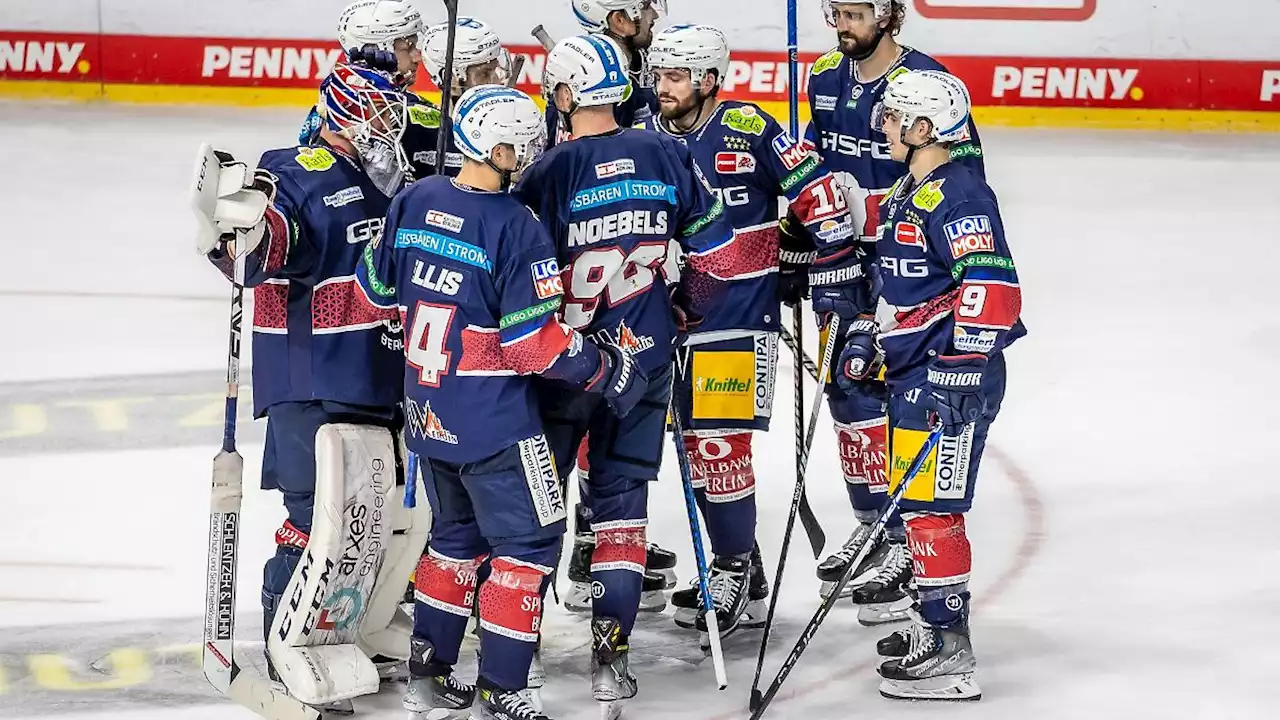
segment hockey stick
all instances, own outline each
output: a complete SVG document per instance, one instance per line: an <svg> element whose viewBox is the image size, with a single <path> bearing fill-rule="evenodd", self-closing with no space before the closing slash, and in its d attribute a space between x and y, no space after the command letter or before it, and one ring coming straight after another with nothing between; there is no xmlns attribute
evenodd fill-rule
<svg viewBox="0 0 1280 720"><path fill-rule="evenodd" d="M841 590L851 580L856 569L867 557L891 517L896 511L909 486L939 443L944 428L939 421L933 428L896 489L891 494L887 507L883 510L868 534L853 562L846 568L831 594L823 601L795 644L759 703L753 705L750 720L759 720L811 641L817 630L839 598Z"/></svg>
<svg viewBox="0 0 1280 720"><path fill-rule="evenodd" d="M446 10L449 24L447 34L446 55L442 74L440 110L441 114L441 128L437 140L435 169L436 175L443 175L446 164L446 155L448 144L448 136L452 131L452 122L451 115L453 74L458 15L458 0L442 0Z"/></svg>
<svg viewBox="0 0 1280 720"><path fill-rule="evenodd" d="M812 359L808 355L799 345L789 331L784 326L780 330L781 338L783 342L790 350L795 358L802 362L805 370L809 377L815 381L819 381L818 370Z"/></svg>
<svg viewBox="0 0 1280 720"><path fill-rule="evenodd" d="M797 450L797 478L779 557L773 589L760 646L750 700L750 706L753 710L758 704L760 698L759 683L775 616L796 516L801 515L805 497L805 479L810 451L814 439L821 410L821 400L825 390L823 383L819 381L805 435ZM825 330L825 341L818 371L818 377L826 377L832 364L837 335L839 318L833 314ZM799 381L803 378L802 363L796 362L796 371Z"/></svg>
<svg viewBox="0 0 1280 720"><path fill-rule="evenodd" d="M555 42L546 31L543 25L540 24L531 30L531 35L538 41L545 51L549 52L555 47Z"/></svg>
<svg viewBox="0 0 1280 720"><path fill-rule="evenodd" d="M230 318L226 397L222 449L214 458L213 465L202 664L205 677L214 688L237 703L271 720L318 720L320 712L279 691L264 678L252 672L245 672L234 659L235 591L238 548L239 515L242 501L243 459L236 449L235 440L243 311L245 259L242 254L235 262Z"/></svg>
<svg viewBox="0 0 1280 720"><path fill-rule="evenodd" d="M684 432L679 411L675 406L674 391L669 413L671 420L671 435L676 448L676 453L681 476L692 541L698 573L699 588L705 614L704 619L707 626L714 671L719 690L726 690L728 683L717 616L708 587L708 568L702 542L702 535L692 481L690 462L684 444ZM686 348L683 361L676 362L682 377L687 373L690 350Z"/></svg>

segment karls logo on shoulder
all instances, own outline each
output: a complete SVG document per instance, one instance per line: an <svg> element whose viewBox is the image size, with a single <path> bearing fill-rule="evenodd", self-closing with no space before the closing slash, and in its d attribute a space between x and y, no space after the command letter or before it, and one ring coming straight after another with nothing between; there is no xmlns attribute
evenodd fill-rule
<svg viewBox="0 0 1280 720"><path fill-rule="evenodd" d="M369 241L378 236L382 231L384 223L384 218L376 217L354 223L347 227L346 237L348 244L356 244Z"/></svg>
<svg viewBox="0 0 1280 720"><path fill-rule="evenodd" d="M557 260L553 258L532 263L531 270L535 291L538 299L543 300L553 297L562 295L564 291Z"/></svg>
<svg viewBox="0 0 1280 720"><path fill-rule="evenodd" d="M637 170L633 159L625 158L595 165L595 172L598 179L605 179L615 177L621 175L634 174Z"/></svg>
<svg viewBox="0 0 1280 720"><path fill-rule="evenodd" d="M757 162L754 156L746 152L720 152L715 155L715 168L717 173L722 175L735 174L745 174L754 173L757 168Z"/></svg>
<svg viewBox="0 0 1280 720"><path fill-rule="evenodd" d="M465 221L463 218L436 210L430 210L425 217L425 224L437 227L456 233L461 232Z"/></svg>
<svg viewBox="0 0 1280 720"><path fill-rule="evenodd" d="M991 253L995 251L994 237L989 216L983 215L965 217L943 226L948 240L953 258L958 260L971 253Z"/></svg>
<svg viewBox="0 0 1280 720"><path fill-rule="evenodd" d="M809 154L809 148L807 143L799 142L792 138L789 133L783 132L773 139L772 147L788 171L797 169L807 158Z"/></svg>

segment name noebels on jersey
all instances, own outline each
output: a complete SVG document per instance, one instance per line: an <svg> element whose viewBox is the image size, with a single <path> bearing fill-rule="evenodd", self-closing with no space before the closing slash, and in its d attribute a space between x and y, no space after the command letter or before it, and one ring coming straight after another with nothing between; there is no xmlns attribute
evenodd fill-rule
<svg viewBox="0 0 1280 720"><path fill-rule="evenodd" d="M667 236L669 228L667 211L632 210L570 224L567 243L569 247L579 247L631 235L644 235Z"/></svg>

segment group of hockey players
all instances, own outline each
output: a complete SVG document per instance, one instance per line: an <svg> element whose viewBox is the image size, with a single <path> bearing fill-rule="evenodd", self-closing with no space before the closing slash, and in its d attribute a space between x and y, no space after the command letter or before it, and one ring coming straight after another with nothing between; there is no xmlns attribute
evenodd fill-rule
<svg viewBox="0 0 1280 720"><path fill-rule="evenodd" d="M669 412L676 413L713 554L708 587L721 635L763 624L769 589L758 543L752 434L770 428L782 303L799 312L808 297L819 325L838 333L834 366L825 387L856 527L848 542L816 569L829 594L868 538L875 544L847 586L864 624L912 621L879 642L883 695L909 699L978 699L968 621L970 550L964 527L987 434L1000 406L1006 380L1002 349L1022 335L1019 286L963 83L930 57L895 41L906 10L902 0L822 3L840 44L813 64L807 91L813 121L798 139L757 106L722 97L731 54L724 33L705 24L654 29L666 10L663 0L572 0L571 9L587 33L558 41L548 53L543 81L545 110L513 85L510 57L488 24L470 17L458 20L451 76L445 77L448 24L427 27L406 0L358 0L342 14L338 35L347 56L325 80L296 146L267 152L233 187L219 187L218 242L200 248L221 271L253 288L254 415L268 418L261 484L283 493L287 514L262 580L270 673L300 700L341 711L369 688L372 664L407 660L410 678L403 705L416 716L524 720L545 718L538 693L541 612L575 513L569 605L591 613L591 689L610 717L639 689L629 665L629 640L639 609L662 609L675 557L648 542L649 484L658 478ZM867 536L936 421L944 427L936 457L916 476L881 539ZM473 612L480 628L478 678L472 685L452 673ZM709 630L697 585L671 594L679 627ZM449 117L411 91L421 63L454 104ZM392 615L412 569L415 602L411 628ZM577 469L581 503L571 512L565 491ZM246 165L220 152L222 170Z"/></svg>

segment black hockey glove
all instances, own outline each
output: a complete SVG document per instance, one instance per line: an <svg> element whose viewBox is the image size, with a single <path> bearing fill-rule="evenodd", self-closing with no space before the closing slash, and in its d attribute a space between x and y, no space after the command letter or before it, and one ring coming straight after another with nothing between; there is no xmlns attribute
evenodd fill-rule
<svg viewBox="0 0 1280 720"><path fill-rule="evenodd" d="M958 436L967 424L977 421L985 411L985 401L981 386L988 359L979 353L954 356L938 356L928 367L926 388L933 401L946 435L953 437Z"/></svg>
<svg viewBox="0 0 1280 720"><path fill-rule="evenodd" d="M809 267L817 256L816 246L811 238L796 219L789 215L779 223L779 299L783 303L794 308L808 296L809 284Z"/></svg>
<svg viewBox="0 0 1280 720"><path fill-rule="evenodd" d="M625 417L643 397L647 389L648 379L645 373L627 352L612 344L601 344L599 348L601 352L601 366L596 377L586 387L587 391L600 393L618 417Z"/></svg>
<svg viewBox="0 0 1280 720"><path fill-rule="evenodd" d="M858 383L872 376L876 371L880 363L880 353L876 341L876 336L879 332L879 327L874 316L870 314L861 314L854 319L846 332L844 345L839 357L836 381L841 390L847 393L853 393Z"/></svg>

